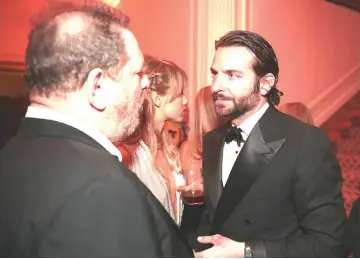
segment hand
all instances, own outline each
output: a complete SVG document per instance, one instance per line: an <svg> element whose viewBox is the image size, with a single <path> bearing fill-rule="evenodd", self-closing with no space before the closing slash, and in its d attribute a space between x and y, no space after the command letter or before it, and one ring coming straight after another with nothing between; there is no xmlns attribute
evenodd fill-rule
<svg viewBox="0 0 360 259"><path fill-rule="evenodd" d="M177 190L181 192L183 191L192 190L199 190L203 191L204 189L203 183L203 179L199 179L201 180L198 180L189 185L185 185L177 186Z"/></svg>
<svg viewBox="0 0 360 259"><path fill-rule="evenodd" d="M198 237L198 241L201 243L205 243L205 244L209 243L214 245L212 247L208 249L194 254L195 258L224 258L228 257L233 258L243 258L244 256L244 243L234 241L228 238L218 234L210 236L208 236Z"/></svg>

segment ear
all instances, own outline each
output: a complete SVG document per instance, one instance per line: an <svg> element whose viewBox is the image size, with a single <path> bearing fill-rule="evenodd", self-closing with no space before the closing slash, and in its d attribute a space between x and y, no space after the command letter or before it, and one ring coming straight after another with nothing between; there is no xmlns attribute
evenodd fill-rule
<svg viewBox="0 0 360 259"><path fill-rule="evenodd" d="M275 76L271 73L269 73L267 74L261 78L260 83L260 93L262 96L266 96L270 90L275 84Z"/></svg>
<svg viewBox="0 0 360 259"><path fill-rule="evenodd" d="M107 92L107 86L106 88L107 81L104 75L104 71L103 70L99 68L94 68L96 69L91 70L88 76L86 83L87 92L90 105L96 109L101 111L106 109L108 103L109 95Z"/></svg>
<svg viewBox="0 0 360 259"><path fill-rule="evenodd" d="M163 100L162 96L159 95L156 91L152 91L152 98L153 104L157 107L161 107L163 104Z"/></svg>

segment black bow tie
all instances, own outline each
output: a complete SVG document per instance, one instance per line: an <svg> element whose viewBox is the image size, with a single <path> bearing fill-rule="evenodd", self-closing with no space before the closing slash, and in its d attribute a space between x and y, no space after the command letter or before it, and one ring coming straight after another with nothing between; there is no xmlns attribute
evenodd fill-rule
<svg viewBox="0 0 360 259"><path fill-rule="evenodd" d="M228 144L234 140L236 140L237 143L240 148L241 143L245 141L244 140L241 133L242 131L242 130L236 127L232 126L232 127L227 128L227 130L225 138L225 142Z"/></svg>

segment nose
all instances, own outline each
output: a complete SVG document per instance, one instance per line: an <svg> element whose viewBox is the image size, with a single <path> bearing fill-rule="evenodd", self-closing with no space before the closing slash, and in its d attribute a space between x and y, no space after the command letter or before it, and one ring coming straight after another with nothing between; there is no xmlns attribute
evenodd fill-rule
<svg viewBox="0 0 360 259"><path fill-rule="evenodd" d="M148 87L149 85L149 80L147 76L148 75L143 75L141 79L141 80L140 84L142 89L144 89Z"/></svg>
<svg viewBox="0 0 360 259"><path fill-rule="evenodd" d="M185 105L189 102L188 101L185 95L183 95L183 105Z"/></svg>
<svg viewBox="0 0 360 259"><path fill-rule="evenodd" d="M214 77L212 82L211 87L213 93L216 92L220 91L221 89L221 85L220 78L221 77L217 76L215 77Z"/></svg>

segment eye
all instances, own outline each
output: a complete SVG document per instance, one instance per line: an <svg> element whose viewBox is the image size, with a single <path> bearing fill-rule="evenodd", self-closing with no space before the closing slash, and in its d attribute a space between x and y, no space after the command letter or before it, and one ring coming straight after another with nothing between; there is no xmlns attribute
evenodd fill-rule
<svg viewBox="0 0 360 259"><path fill-rule="evenodd" d="M211 71L211 76L209 77L214 78L219 74L215 71Z"/></svg>
<svg viewBox="0 0 360 259"><path fill-rule="evenodd" d="M237 79L241 77L238 73L234 72L229 72L228 75L230 80Z"/></svg>

